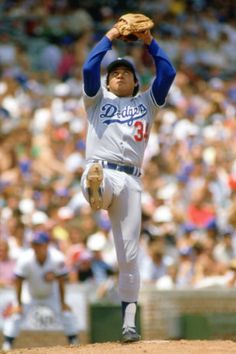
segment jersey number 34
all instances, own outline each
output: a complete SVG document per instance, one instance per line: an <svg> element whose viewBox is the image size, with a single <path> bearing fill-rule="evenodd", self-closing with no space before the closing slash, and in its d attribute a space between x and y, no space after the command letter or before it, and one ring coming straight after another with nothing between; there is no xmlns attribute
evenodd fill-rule
<svg viewBox="0 0 236 354"><path fill-rule="evenodd" d="M147 140L148 136L148 132L149 124L141 121L136 121L134 125L136 129L134 137L135 141L140 142L144 140Z"/></svg>

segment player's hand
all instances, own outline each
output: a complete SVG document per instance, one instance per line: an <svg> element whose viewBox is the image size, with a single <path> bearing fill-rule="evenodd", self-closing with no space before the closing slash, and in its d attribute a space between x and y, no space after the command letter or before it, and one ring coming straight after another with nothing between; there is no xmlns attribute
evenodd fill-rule
<svg viewBox="0 0 236 354"><path fill-rule="evenodd" d="M153 37L150 31L151 30L147 30L143 32L135 32L134 34L138 39L143 40L144 44L149 45L152 41Z"/></svg>
<svg viewBox="0 0 236 354"><path fill-rule="evenodd" d="M65 303L62 303L61 305L62 311L67 311L71 312L72 311L70 306Z"/></svg>
<svg viewBox="0 0 236 354"><path fill-rule="evenodd" d="M106 34L106 35L111 41L115 39L118 39L120 35L119 31L118 30L116 27L112 27Z"/></svg>

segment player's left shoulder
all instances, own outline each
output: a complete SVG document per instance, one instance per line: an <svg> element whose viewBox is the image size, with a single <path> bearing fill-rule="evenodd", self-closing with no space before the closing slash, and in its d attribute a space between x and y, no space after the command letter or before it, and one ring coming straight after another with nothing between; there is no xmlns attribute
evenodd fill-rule
<svg viewBox="0 0 236 354"><path fill-rule="evenodd" d="M148 89L140 93L139 100L146 104L150 109L151 111L155 110L154 111L158 109L163 106L159 106L156 101L152 88L152 86L151 85Z"/></svg>

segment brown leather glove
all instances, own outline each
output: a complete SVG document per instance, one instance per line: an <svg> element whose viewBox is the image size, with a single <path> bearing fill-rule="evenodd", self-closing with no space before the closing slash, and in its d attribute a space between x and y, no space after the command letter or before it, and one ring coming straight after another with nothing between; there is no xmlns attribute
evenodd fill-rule
<svg viewBox="0 0 236 354"><path fill-rule="evenodd" d="M117 22L117 23L113 26L117 28L120 34L119 39L126 41L134 41L138 39L138 38L135 34L149 30L154 26L154 22L148 17L142 14L138 14L128 13L124 15L123 15L119 18Z"/></svg>

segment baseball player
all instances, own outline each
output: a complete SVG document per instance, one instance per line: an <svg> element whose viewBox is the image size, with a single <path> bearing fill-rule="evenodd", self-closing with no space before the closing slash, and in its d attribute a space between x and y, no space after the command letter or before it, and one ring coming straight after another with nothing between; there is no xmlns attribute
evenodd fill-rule
<svg viewBox="0 0 236 354"><path fill-rule="evenodd" d="M13 309L11 315L5 320L3 328L4 341L1 349L5 352L11 350L14 340L19 335L21 321L32 308L37 305L42 305L49 308L57 315L59 315L69 344L77 344L77 331L75 317L70 308L65 302L64 297L65 292L64 285L64 280L67 273L64 262L64 255L56 249L49 246L49 238L47 233L38 230L33 236L32 241L32 247L25 251L19 258L17 262L15 271L16 281L16 290L17 304ZM22 301L22 286L24 281L27 282L30 296L30 302L24 305Z"/></svg>
<svg viewBox="0 0 236 354"><path fill-rule="evenodd" d="M100 65L104 56L112 47L112 41L119 38L119 32L114 25L96 45L89 54L83 68L84 92L84 102L88 119L88 128L86 146L86 158L87 164L81 180L83 193L94 211L101 209L107 209L110 217L116 250L119 270L119 278L118 285L122 308L123 327L122 332L122 342L129 342L138 341L140 337L136 330L135 323L135 318L140 282L138 266L138 254L141 218L141 166L152 123L159 108L164 105L167 94L175 77L176 73L165 52L161 49L149 30L137 35L147 47L156 67L156 75L149 89L143 93L139 93L139 84L135 69L132 63L124 58L119 58L110 64L107 69L106 87L101 87L100 72Z"/></svg>

